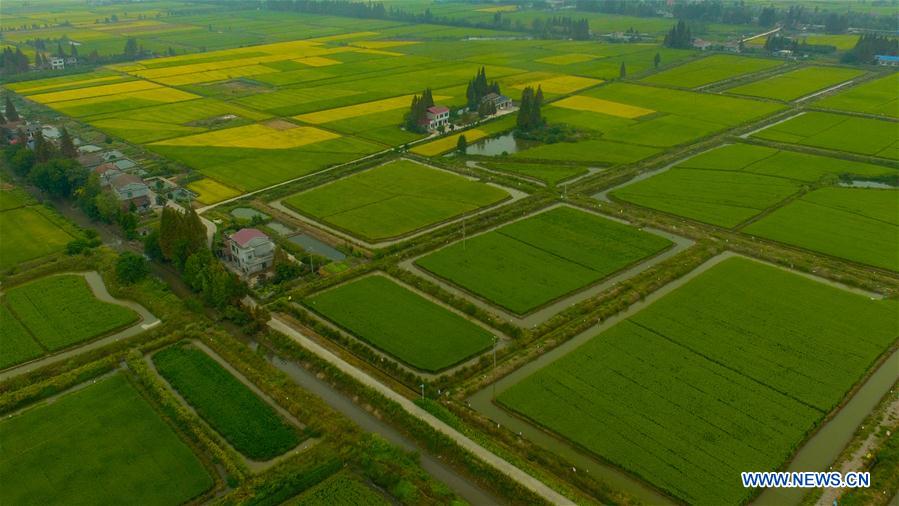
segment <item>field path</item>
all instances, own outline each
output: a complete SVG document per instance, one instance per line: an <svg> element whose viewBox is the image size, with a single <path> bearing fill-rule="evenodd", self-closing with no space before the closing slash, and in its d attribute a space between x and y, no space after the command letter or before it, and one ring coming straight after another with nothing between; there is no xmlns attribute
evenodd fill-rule
<svg viewBox="0 0 899 506"><path fill-rule="evenodd" d="M87 272L65 272L52 275L78 275L84 277L95 297L101 301L126 307L138 313L140 318L137 323L125 329L105 337L88 342L82 346L76 345L61 352L43 357L0 372L0 381L24 374L54 362L65 360L74 356L141 333L161 323L157 317L141 305L133 301L115 298L109 293L101 276L95 271Z"/></svg>
<svg viewBox="0 0 899 506"><path fill-rule="evenodd" d="M431 426L435 430L449 437L463 448L542 498L551 504L560 505L575 505L571 500L553 490L538 480L464 436L411 401L345 361L305 336L281 320L276 315L267 324L273 329L286 335L300 345L336 367L344 373L401 406L406 412Z"/></svg>

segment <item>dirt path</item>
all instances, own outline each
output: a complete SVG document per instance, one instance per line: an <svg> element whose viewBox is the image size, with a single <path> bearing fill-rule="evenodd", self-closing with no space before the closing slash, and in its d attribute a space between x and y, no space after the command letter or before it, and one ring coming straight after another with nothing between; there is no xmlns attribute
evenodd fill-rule
<svg viewBox="0 0 899 506"><path fill-rule="evenodd" d="M40 358L0 372L0 382L40 368L52 363L69 359L74 356L139 334L161 323L158 318L141 305L133 301L115 298L108 291L99 273L95 271L89 272L72 272L52 274L57 276L62 275L79 275L84 277L95 297L102 301L126 307L136 312L139 316L139 321L133 325L116 333L67 349L55 354L44 356Z"/></svg>
<svg viewBox="0 0 899 506"><path fill-rule="evenodd" d="M426 423L432 428L454 440L457 444L548 502L557 505L575 505L572 501L553 490L538 480L464 436L411 401L348 363L300 333L276 317L272 317L268 324L273 329L286 335L305 348L359 382L398 404L408 413Z"/></svg>
<svg viewBox="0 0 899 506"><path fill-rule="evenodd" d="M850 458L837 468L835 470L844 474L848 472L857 471L864 471L866 468L863 459L866 454L877 444L880 439L878 436L879 428L896 421L899 417L899 397L896 397L889 405L881 417L877 427L871 430L868 436L859 447L851 454ZM816 503L816 506L829 506L835 503L840 497L845 489L831 488L826 488L823 493Z"/></svg>

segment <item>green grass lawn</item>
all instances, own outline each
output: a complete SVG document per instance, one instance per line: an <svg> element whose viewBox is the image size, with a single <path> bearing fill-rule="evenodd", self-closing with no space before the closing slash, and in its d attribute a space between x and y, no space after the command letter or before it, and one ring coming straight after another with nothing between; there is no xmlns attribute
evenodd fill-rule
<svg viewBox="0 0 899 506"><path fill-rule="evenodd" d="M781 61L776 60L717 54L700 59L688 62L649 76L643 79L644 82L689 88L693 88L765 70L782 65Z"/></svg>
<svg viewBox="0 0 899 506"><path fill-rule="evenodd" d="M897 140L897 123L875 119L820 112L808 112L781 123L776 124L753 134L753 137L775 141L880 157L899 160L899 140Z"/></svg>
<svg viewBox="0 0 899 506"><path fill-rule="evenodd" d="M63 250L68 242L74 240L72 236L56 224L45 215L47 211L39 206L31 206L5 210L0 213L0 234L4 238L0 243L0 269L4 270L35 259ZM6 198L8 206L17 204Z"/></svg>
<svg viewBox="0 0 899 506"><path fill-rule="evenodd" d="M613 191L611 195L618 199L696 220L725 227L733 227L757 215L799 191L803 185L844 174L860 176L879 176L897 173L886 167L744 144L733 144L708 151L682 162L668 170L649 178Z"/></svg>
<svg viewBox="0 0 899 506"><path fill-rule="evenodd" d="M877 301L743 258L729 258L498 395L500 403L690 504L739 504L748 500L753 491L740 486L740 472L750 469L760 471L779 469L813 428L832 410L899 333L898 304L894 299Z"/></svg>
<svg viewBox="0 0 899 506"><path fill-rule="evenodd" d="M83 277L76 275L47 276L9 289L4 296L4 302L16 317L44 347L52 352L125 327L138 320L138 315L128 308L98 300L94 296Z"/></svg>
<svg viewBox="0 0 899 506"><path fill-rule="evenodd" d="M794 100L818 91L851 80L865 73L861 70L838 67L816 67L812 66L798 69L754 82L728 89L728 93L753 96L788 101Z"/></svg>
<svg viewBox="0 0 899 506"><path fill-rule="evenodd" d="M340 473L313 487L296 498L284 504L291 506L388 506L392 503L383 496L359 480L346 473Z"/></svg>
<svg viewBox="0 0 899 506"><path fill-rule="evenodd" d="M267 403L203 351L191 346L175 345L153 355L153 361L158 371L181 395L213 429L217 431L237 450L253 460L264 461L275 457L297 446L302 440L297 429L286 421Z"/></svg>
<svg viewBox="0 0 899 506"><path fill-rule="evenodd" d="M837 94L825 97L815 102L815 106L840 110L868 113L894 117L899 117L899 97L897 97L896 90L899 86L899 73L894 72L884 77L869 81L860 85L852 87Z"/></svg>
<svg viewBox="0 0 899 506"><path fill-rule="evenodd" d="M0 483L0 503L14 505L128 504L167 505L183 503L201 494L213 485L213 481L198 459L120 373L79 390L64 395L52 403L36 406L0 421Z"/></svg>
<svg viewBox="0 0 899 506"><path fill-rule="evenodd" d="M899 272L899 191L861 188L823 188L811 192L749 225L742 231L808 249Z"/></svg>
<svg viewBox="0 0 899 506"><path fill-rule="evenodd" d="M282 202L292 209L368 241L377 241L400 236L498 202L508 197L508 193L501 189L407 160L396 160L381 166L358 173L321 187L285 198Z"/></svg>
<svg viewBox="0 0 899 506"><path fill-rule="evenodd" d="M303 303L365 341L414 367L431 372L443 370L489 348L492 344L491 334L481 327L382 276L369 276L310 297Z"/></svg>
<svg viewBox="0 0 899 506"><path fill-rule="evenodd" d="M417 265L515 313L522 314L604 278L613 273L663 250L672 244L667 239L571 207L558 207L467 240L455 243L419 259Z"/></svg>

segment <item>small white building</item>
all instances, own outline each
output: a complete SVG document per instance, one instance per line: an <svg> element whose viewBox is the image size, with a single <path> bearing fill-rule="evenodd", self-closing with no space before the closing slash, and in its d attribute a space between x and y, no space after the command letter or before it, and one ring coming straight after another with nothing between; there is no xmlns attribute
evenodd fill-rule
<svg viewBox="0 0 899 506"><path fill-rule="evenodd" d="M499 111L508 108L512 106L512 100L509 98L507 96L491 92L482 98L482 102L492 102L498 112Z"/></svg>
<svg viewBox="0 0 899 506"><path fill-rule="evenodd" d="M450 112L448 107L439 105L434 105L436 106L429 107L426 112L425 125L428 130L435 130L449 123L449 116Z"/></svg>
<svg viewBox="0 0 899 506"><path fill-rule="evenodd" d="M226 254L244 275L260 272L271 267L274 261L275 245L267 235L255 228L244 228L226 237Z"/></svg>
<svg viewBox="0 0 899 506"><path fill-rule="evenodd" d="M58 57L51 57L49 62L51 70L63 70L65 67L65 59Z"/></svg>

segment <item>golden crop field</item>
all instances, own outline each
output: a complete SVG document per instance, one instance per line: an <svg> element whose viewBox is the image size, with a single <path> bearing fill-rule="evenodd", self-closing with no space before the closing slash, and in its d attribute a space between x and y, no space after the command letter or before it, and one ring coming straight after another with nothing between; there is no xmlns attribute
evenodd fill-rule
<svg viewBox="0 0 899 506"><path fill-rule="evenodd" d="M81 80L79 81L63 81L52 83L42 80L37 82L42 84L35 85L35 82L30 82L12 83L6 86L16 92L25 95L34 94L41 91L67 86L91 86L106 82L120 80L124 78L121 76L113 75L109 76Z"/></svg>
<svg viewBox="0 0 899 506"><path fill-rule="evenodd" d="M320 56L311 56L302 58L296 59L292 61L314 67L320 67L334 65L343 63L341 61L328 58Z"/></svg>
<svg viewBox="0 0 899 506"><path fill-rule="evenodd" d="M487 7L488 8L475 9L479 12L487 12L491 13L502 12L515 12L519 9L517 5L499 5L501 6Z"/></svg>
<svg viewBox="0 0 899 506"><path fill-rule="evenodd" d="M487 133L479 129L471 129L460 133L442 137L436 140L413 147L410 151L425 156L435 156L450 151L456 147L460 136L464 135L468 143L476 141L482 138L486 137Z"/></svg>
<svg viewBox="0 0 899 506"><path fill-rule="evenodd" d="M231 79L275 72L273 69L260 65L249 65L194 73L175 75L167 77L158 78L157 81L166 85L177 86Z"/></svg>
<svg viewBox="0 0 899 506"><path fill-rule="evenodd" d="M198 195L198 201L207 205L213 204L241 194L241 192L210 178L206 178L189 183L186 187Z"/></svg>
<svg viewBox="0 0 899 506"><path fill-rule="evenodd" d="M602 80L568 75L559 75L561 76L552 77L540 80L514 85L514 88L521 90L529 86L536 88L540 86L544 92L563 94L572 93L585 88L597 85L603 82Z"/></svg>
<svg viewBox="0 0 899 506"><path fill-rule="evenodd" d="M118 96L140 91L163 88L161 85L147 81L137 80L136 81L81 88L69 90L39 94L30 96L30 99L43 104L51 104L57 102L98 97Z"/></svg>
<svg viewBox="0 0 899 506"><path fill-rule="evenodd" d="M404 108L410 106L413 95L402 96L331 109L294 116L294 118L307 123L318 124L322 124L365 115ZM447 100L452 97L439 95L434 97L435 101Z"/></svg>
<svg viewBox="0 0 899 506"><path fill-rule="evenodd" d="M653 110L627 104L585 96L576 95L554 102L553 106L582 111L589 111L619 117L631 119L640 117L657 112Z"/></svg>
<svg viewBox="0 0 899 506"><path fill-rule="evenodd" d="M219 130L157 142L155 145L177 146L203 146L245 148L268 149L289 149L340 137L338 134L312 127L298 127L287 129L272 128L263 124L253 124L239 127Z"/></svg>
<svg viewBox="0 0 899 506"><path fill-rule="evenodd" d="M350 45L366 49L381 49L404 46L418 44L421 42L415 41L385 40L383 41L366 41L354 42Z"/></svg>
<svg viewBox="0 0 899 506"><path fill-rule="evenodd" d="M578 53L569 53L567 54L555 55L536 60L537 62L555 65L566 65L576 63L581 63L595 59L596 57L591 55Z"/></svg>

